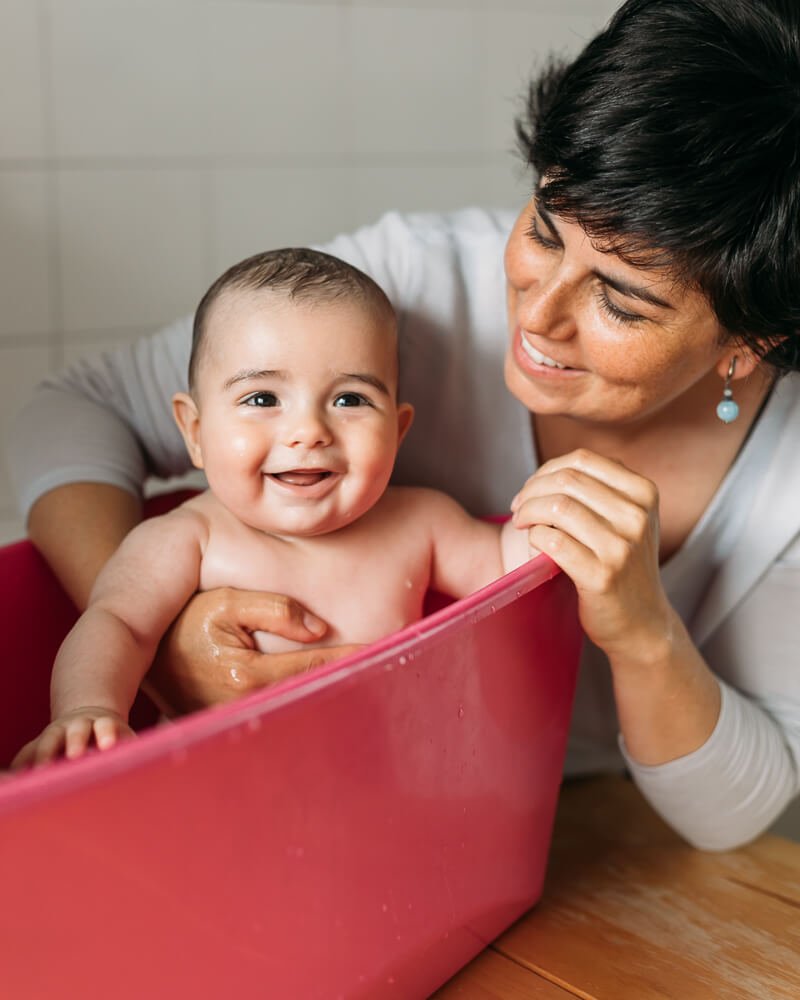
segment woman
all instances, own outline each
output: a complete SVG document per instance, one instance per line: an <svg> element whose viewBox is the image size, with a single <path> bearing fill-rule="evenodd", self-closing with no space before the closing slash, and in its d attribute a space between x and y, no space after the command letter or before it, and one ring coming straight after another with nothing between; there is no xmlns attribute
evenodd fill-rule
<svg viewBox="0 0 800 1000"><path fill-rule="evenodd" d="M707 849L732 847L762 832L797 792L800 755L800 677L794 607L800 588L800 472L795 446L800 420L800 156L800 15L794 0L630 0L573 64L548 71L531 89L527 117L517 125L523 151L538 177L535 193L518 218L474 210L443 216L390 216L325 248L367 271L385 288L400 315L402 395L417 406L417 425L402 449L396 479L445 488L476 513L502 511L525 478L535 473L515 501L515 517L576 583L586 642L567 766L571 773L627 767L655 808L689 841ZM83 365L42 387L18 420L15 467L31 535L81 605L98 568L139 514L138 490L146 472L179 473L187 464L165 400L185 382L188 320L96 366ZM158 685L187 707L229 697L217 659L239 657L237 673L261 683L319 662L322 653L259 661L247 647L247 630L258 628L310 639L324 626L281 597L227 593L196 598L176 624ZM501 333L504 293L509 334Z"/></svg>

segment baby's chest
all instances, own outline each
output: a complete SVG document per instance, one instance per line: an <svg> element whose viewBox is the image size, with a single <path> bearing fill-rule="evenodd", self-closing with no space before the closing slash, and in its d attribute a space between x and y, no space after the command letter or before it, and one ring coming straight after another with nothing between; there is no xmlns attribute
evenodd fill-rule
<svg viewBox="0 0 800 1000"><path fill-rule="evenodd" d="M430 554L409 544L397 545L386 539L386 544L370 546L368 550L352 545L293 546L267 539L245 545L229 539L208 545L201 571L201 590L208 590L223 586L281 594L294 598L325 621L329 627L323 645L371 642L420 618L430 577Z"/></svg>

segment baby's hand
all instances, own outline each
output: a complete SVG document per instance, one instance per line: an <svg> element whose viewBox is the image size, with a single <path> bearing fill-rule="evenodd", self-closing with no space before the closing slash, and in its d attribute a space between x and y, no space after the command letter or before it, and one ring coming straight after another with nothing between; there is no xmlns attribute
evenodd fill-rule
<svg viewBox="0 0 800 1000"><path fill-rule="evenodd" d="M93 706L86 706L74 710L52 721L37 738L31 741L22 748L12 762L11 767L15 769L42 764L62 756L71 759L81 756L89 747L92 740L99 750L109 749L121 739L129 738L136 735L123 717L109 709Z"/></svg>

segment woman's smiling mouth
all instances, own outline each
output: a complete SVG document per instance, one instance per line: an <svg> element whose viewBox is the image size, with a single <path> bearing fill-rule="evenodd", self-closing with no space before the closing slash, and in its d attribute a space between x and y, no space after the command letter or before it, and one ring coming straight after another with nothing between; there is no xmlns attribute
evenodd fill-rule
<svg viewBox="0 0 800 1000"><path fill-rule="evenodd" d="M550 358L533 347L526 339L523 335L520 335L521 345L524 352L537 364L562 370L568 369L569 367Z"/></svg>

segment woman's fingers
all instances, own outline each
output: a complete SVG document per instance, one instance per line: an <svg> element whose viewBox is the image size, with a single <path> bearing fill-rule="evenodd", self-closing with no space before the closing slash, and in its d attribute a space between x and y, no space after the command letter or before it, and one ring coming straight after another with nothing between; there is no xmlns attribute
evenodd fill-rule
<svg viewBox="0 0 800 1000"><path fill-rule="evenodd" d="M551 505L548 513L559 514L568 513L576 502L602 516L615 530L624 532L629 537L640 538L657 525L658 491L653 483L612 460L581 451L572 453L544 464L528 481L512 502L511 509L516 514L525 503L537 499L547 499ZM550 523L546 516L548 510L540 503L535 510L544 523ZM575 464L570 464L569 459L575 455Z"/></svg>
<svg viewBox="0 0 800 1000"><path fill-rule="evenodd" d="M611 655L623 647L646 646L668 628L669 608L660 580L658 560L658 493L652 483L618 463L580 450L545 464L525 485L513 502L515 525L529 528L529 543L549 555L575 583L579 596L580 619L589 638Z"/></svg>
<svg viewBox="0 0 800 1000"><path fill-rule="evenodd" d="M197 595L190 604L204 597L207 605L199 610L208 620L217 622L221 628L234 630L242 628L248 632L265 631L298 641L317 641L327 632L327 625L297 601L284 595L225 588Z"/></svg>
<svg viewBox="0 0 800 1000"><path fill-rule="evenodd" d="M308 643L318 641L327 633L327 625L295 600L281 595L227 588L195 594L162 640L156 660L148 675L147 690L167 715L178 714L229 700L343 654L317 648L308 651L263 655L257 652L253 632L269 632L291 640Z"/></svg>
<svg viewBox="0 0 800 1000"><path fill-rule="evenodd" d="M234 697L321 666L326 663L348 656L363 647L356 645L348 645L337 647L317 647L313 649L279 653L263 654L253 650L239 650L232 652L228 665L228 673L231 681L230 696Z"/></svg>

